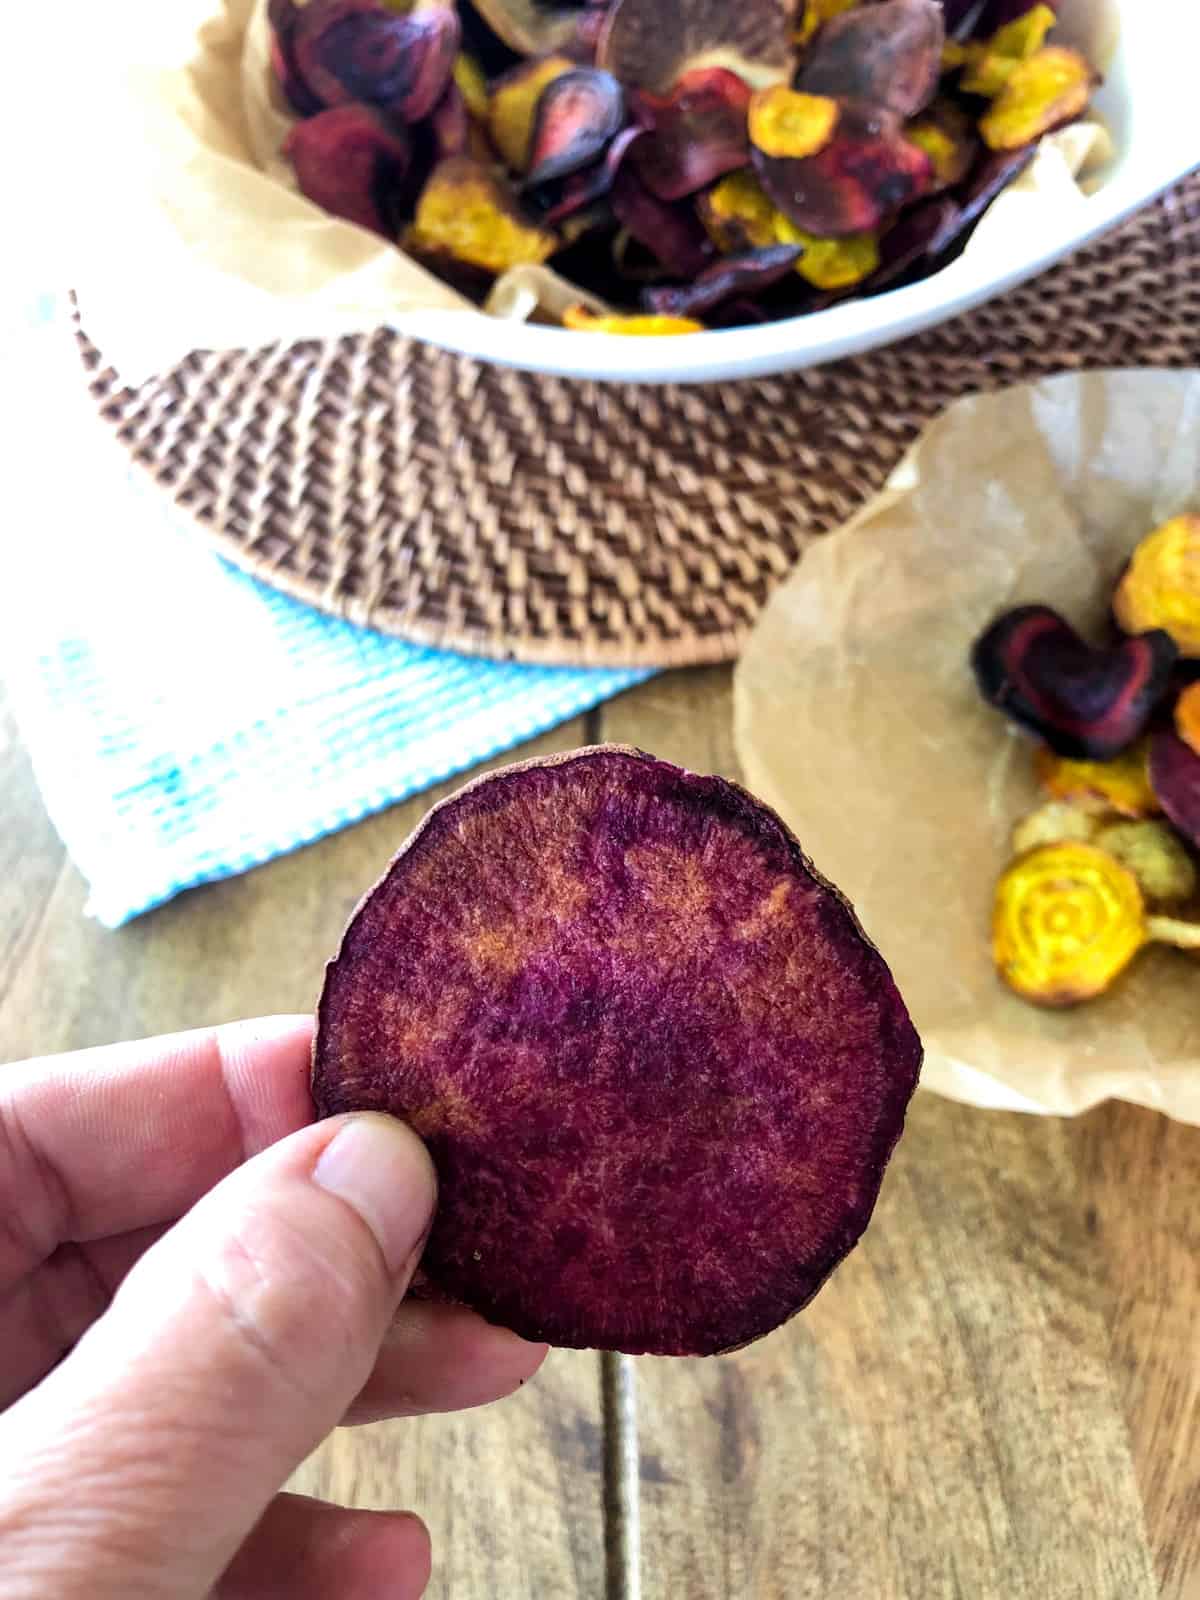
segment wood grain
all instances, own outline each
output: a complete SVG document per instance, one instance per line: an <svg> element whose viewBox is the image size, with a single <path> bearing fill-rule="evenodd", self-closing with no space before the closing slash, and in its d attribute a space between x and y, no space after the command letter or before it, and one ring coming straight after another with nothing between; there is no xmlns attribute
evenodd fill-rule
<svg viewBox="0 0 1200 1600"><path fill-rule="evenodd" d="M717 1362L639 1362L644 1600L748 1596L771 1600L931 1600L935 1597L1085 1596L1092 1600L1198 1600L1200 1583L1200 1132L1132 1107L1112 1103L1075 1122L982 1113L919 1094L866 1239L800 1319L754 1348ZM739 776L729 730L728 673L709 669L652 681L604 708L602 731L697 768Z"/></svg>
<svg viewBox="0 0 1200 1600"><path fill-rule="evenodd" d="M629 1442L611 1431L630 1406L595 1356L557 1352L532 1385L494 1409L339 1432L296 1475L298 1487L364 1505L407 1504L423 1512L435 1533L437 1600L634 1600L799 1600L1200 1600L1200 1133L1135 1108L1111 1104L1073 1122L982 1113L919 1095L865 1241L800 1319L748 1351L710 1362L636 1362L641 1565L627 1583ZM326 958L355 899L439 790L242 878L191 893L115 934L83 918L83 888L44 816L26 760L0 703L0 1060L265 1011L310 1008ZM631 742L693 767L737 776L729 728L729 672L712 668L655 679L528 749L564 748L597 737Z"/></svg>
<svg viewBox="0 0 1200 1600"><path fill-rule="evenodd" d="M422 1514L432 1535L435 1564L429 1597L511 1597L515 1600L544 1600L548 1597L601 1597L605 1589L603 1436L599 1360L591 1353L555 1351L533 1383L500 1404L469 1413L433 1416L340 1431L296 1473L291 1487L337 1501L375 1508L403 1505Z"/></svg>
<svg viewBox="0 0 1200 1600"><path fill-rule="evenodd" d="M646 1368L639 1387L645 1439L654 1439L643 1503L647 1600L684 1590L694 1596L804 1597L1086 1595L1095 1600L1148 1600L1157 1593L1122 1385L1111 1351L1112 1289L1096 1253L1077 1163L1079 1136L1012 1118L992 1119L929 1097L918 1100L867 1237L803 1316L773 1338L720 1363Z"/></svg>
<svg viewBox="0 0 1200 1600"><path fill-rule="evenodd" d="M1085 1220L1111 1293L1110 1356L1121 1390L1144 1507L1145 1526L1166 1600L1200 1600L1200 1152L1200 1131L1128 1106L1109 1104L1094 1111L1077 1131L1069 1130L1086 1183Z"/></svg>

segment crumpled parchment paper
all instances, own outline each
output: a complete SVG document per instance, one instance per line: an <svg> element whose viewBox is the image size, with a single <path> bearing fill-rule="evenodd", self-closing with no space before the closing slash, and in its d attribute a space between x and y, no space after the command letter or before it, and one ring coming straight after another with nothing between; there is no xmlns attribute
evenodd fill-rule
<svg viewBox="0 0 1200 1600"><path fill-rule="evenodd" d="M1066 1012L1043 1011L1012 996L995 974L988 949L992 892L1013 823L1040 800L1031 769L1032 745L980 700L967 662L971 642L993 615L1016 604L1044 601L1093 634L1102 630L1113 582L1138 539L1171 514L1200 510L1200 373L1121 372L1066 376L955 404L925 432L881 496L840 532L813 545L769 603L738 666L735 681L735 738L749 787L781 812L815 862L852 900L866 930L891 965L926 1046L923 1086L980 1106L1070 1115L1115 1096L1200 1124L1200 961L1172 949L1146 951L1106 997Z"/></svg>

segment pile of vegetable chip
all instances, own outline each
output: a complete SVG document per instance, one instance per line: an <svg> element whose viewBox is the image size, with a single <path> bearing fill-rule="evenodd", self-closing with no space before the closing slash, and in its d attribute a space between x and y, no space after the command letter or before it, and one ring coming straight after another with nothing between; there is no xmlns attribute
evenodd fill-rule
<svg viewBox="0 0 1200 1600"><path fill-rule="evenodd" d="M616 311L608 316L573 307L563 319L568 327L636 334L672 334L793 316L934 272L956 253L985 208L1030 160L1039 138L1085 113L1098 76L1079 52L1054 42L1057 0L598 0L572 6L536 0L270 0L275 72L296 123L284 148L302 192L325 210L388 238L478 302L509 268L544 263Z"/></svg>

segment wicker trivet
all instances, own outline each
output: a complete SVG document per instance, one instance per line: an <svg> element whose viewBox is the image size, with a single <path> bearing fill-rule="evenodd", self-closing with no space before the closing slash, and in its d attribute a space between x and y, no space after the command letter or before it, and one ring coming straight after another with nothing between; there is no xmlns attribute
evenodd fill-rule
<svg viewBox="0 0 1200 1600"><path fill-rule="evenodd" d="M419 642L480 654L547 663L674 666L732 659L769 593L813 536L830 530L880 487L924 422L958 395L1072 368L1200 365L1200 172L1104 240L985 308L889 349L785 378L698 388L602 385L521 374L455 357L387 333L255 351L200 354L135 390L126 389L80 332L91 392L129 450L193 513L223 554L269 583L321 608Z"/></svg>

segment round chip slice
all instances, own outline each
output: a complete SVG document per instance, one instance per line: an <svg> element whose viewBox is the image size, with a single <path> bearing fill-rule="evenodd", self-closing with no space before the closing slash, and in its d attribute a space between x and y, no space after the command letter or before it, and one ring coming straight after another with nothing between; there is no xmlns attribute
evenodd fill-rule
<svg viewBox="0 0 1200 1600"><path fill-rule="evenodd" d="M794 63L789 0L752 0L732 6L727 0L681 0L666 13L659 0L614 0L605 15L596 50L596 64L614 75L625 87L667 96L683 76L705 68L724 67L755 89L789 80Z"/></svg>
<svg viewBox="0 0 1200 1600"><path fill-rule="evenodd" d="M375 1108L407 1120L427 1142L439 1174L440 1202L422 1266L434 1290L529 1338L562 1346L679 1355L725 1352L764 1335L805 1306L864 1231L918 1075L922 1048L890 973L841 895L817 874L778 818L731 782L689 773L636 751L608 745L506 768L477 780L432 810L355 913L325 979L314 1051L313 1093L321 1115Z"/></svg>

